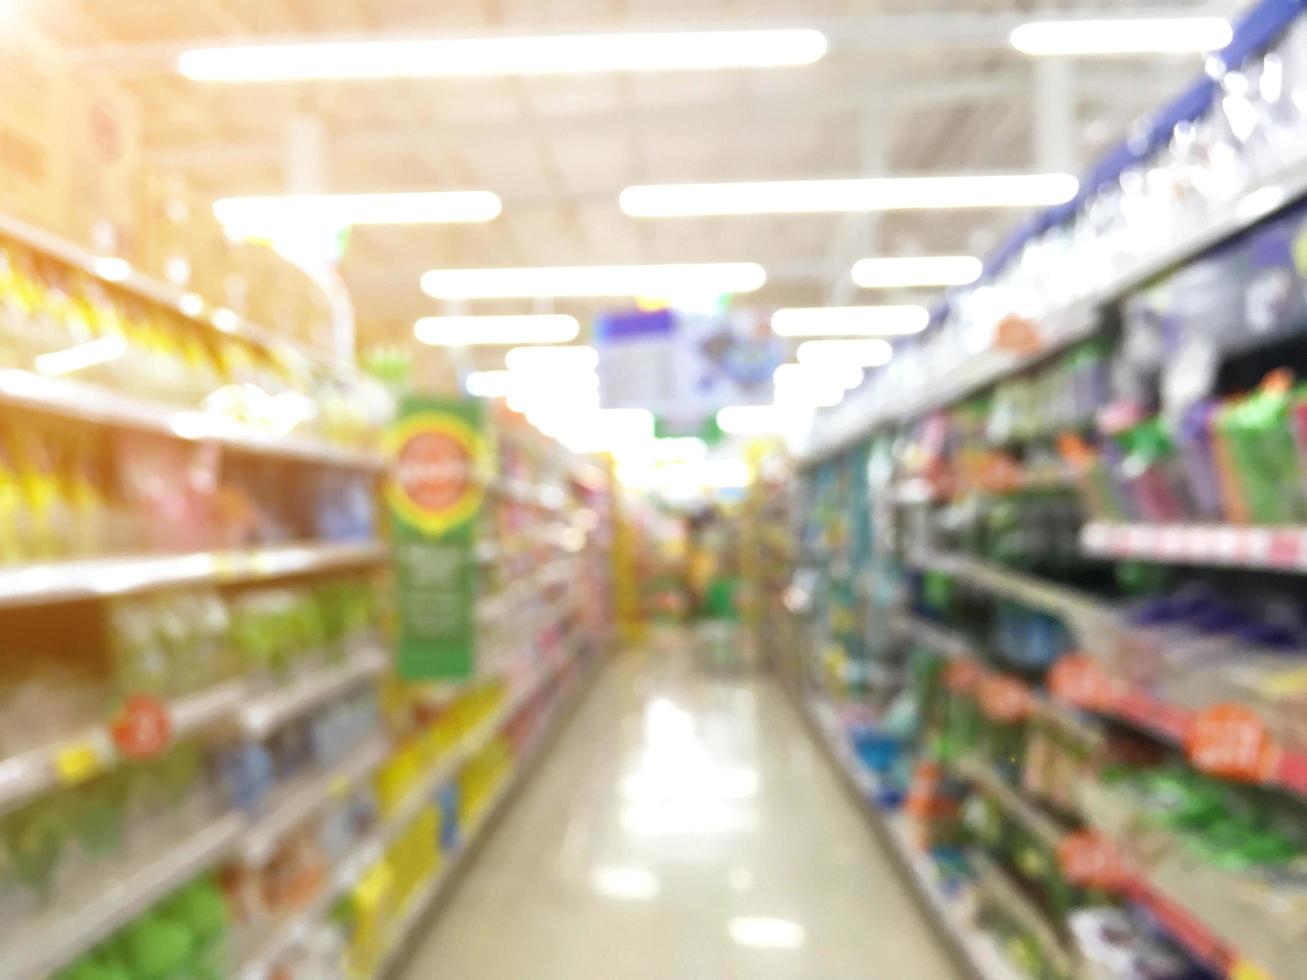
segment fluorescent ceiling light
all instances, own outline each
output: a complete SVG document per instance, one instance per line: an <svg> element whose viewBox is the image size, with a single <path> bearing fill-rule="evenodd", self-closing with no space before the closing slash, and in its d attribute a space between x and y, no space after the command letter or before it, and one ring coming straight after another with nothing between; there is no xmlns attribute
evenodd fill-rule
<svg viewBox="0 0 1307 980"><path fill-rule="evenodd" d="M853 281L861 288L870 289L952 286L964 285L977 281L983 270L983 262L972 256L923 256L919 257L887 257L862 259L855 263L852 272Z"/></svg>
<svg viewBox="0 0 1307 980"><path fill-rule="evenodd" d="M566 343L579 336L580 326L575 317L563 314L526 314L520 315L448 316L433 316L420 319L415 326L415 336L420 342L434 346L462 346Z"/></svg>
<svg viewBox="0 0 1307 980"><path fill-rule="evenodd" d="M504 369L494 371L479 371L470 373L465 380L465 388L468 394L478 397L489 398L504 398L508 396L511 390L514 376L512 372Z"/></svg>
<svg viewBox="0 0 1307 980"><path fill-rule="evenodd" d="M620 206L631 217L658 218L687 216L867 212L914 210L1050 206L1067 202L1076 195L1079 180L1068 173L1013 175L972 175L654 185L628 187L619 195Z"/></svg>
<svg viewBox="0 0 1307 980"><path fill-rule="evenodd" d="M789 308L777 310L772 317L771 324L774 332L780 336L793 337L823 336L866 337L911 335L925 329L929 322L929 312L925 307L916 305L884 305L876 306L819 307L813 308Z"/></svg>
<svg viewBox="0 0 1307 980"><path fill-rule="evenodd" d="M1203 53L1225 47L1233 38L1232 26L1223 17L1190 17L1097 19L1041 21L1020 25L1011 32L1010 41L1013 47L1026 54L1040 56L1073 56L1151 54L1182 54Z"/></svg>
<svg viewBox="0 0 1307 980"><path fill-rule="evenodd" d="M774 399L775 404L793 408L829 408L838 405L844 398L846 389L840 384L828 382L822 383L810 380L781 383L775 386Z"/></svg>
<svg viewBox="0 0 1307 980"><path fill-rule="evenodd" d="M193 49L181 53L176 67L181 75L196 81L237 83L302 81L320 79L365 79L488 76L569 75L603 73L690 71L803 66L819 61L829 48L825 35L814 29L770 29L561 35L397 40L232 46Z"/></svg>
<svg viewBox="0 0 1307 980"><path fill-rule="evenodd" d="M128 344L122 336L113 334L66 349L42 354L35 358L35 366L38 372L47 376L60 376L84 370L117 360L127 354Z"/></svg>
<svg viewBox="0 0 1307 980"><path fill-rule="evenodd" d="M799 363L805 366L832 362L864 368L884 365L892 359L893 347L883 339L870 339L836 340L817 340L807 341L799 345L797 355Z"/></svg>
<svg viewBox="0 0 1307 980"><path fill-rule="evenodd" d="M823 359L800 364L782 364L774 373L774 383L777 389L789 387L813 387L838 386L846 391L855 388L862 383L864 375L862 368L856 364L827 359Z"/></svg>
<svg viewBox="0 0 1307 980"><path fill-rule="evenodd" d="M229 234L238 237L287 229L307 224L313 226L402 225L453 223L481 223L493 220L503 211L500 198L490 191L442 191L435 192L256 196L227 198L214 201L213 213Z"/></svg>
<svg viewBox="0 0 1307 980"><path fill-rule="evenodd" d="M554 380L571 382L571 374L593 372L598 366L598 354L595 348L587 346L561 346L557 347L522 347L509 350L505 359L508 369L513 372L536 373L546 373L554 375ZM566 378L558 377L559 371L568 374Z"/></svg>
<svg viewBox="0 0 1307 980"><path fill-rule="evenodd" d="M729 406L719 410L716 420L718 427L723 433L744 436L778 434L786 431L805 419L808 413L791 405L773 405Z"/></svg>
<svg viewBox="0 0 1307 980"><path fill-rule="evenodd" d="M655 436L655 420L652 413L643 409L608 409L604 410L577 412L572 418L556 423L557 437L575 453L609 452L642 441L652 441Z"/></svg>
<svg viewBox="0 0 1307 980"><path fill-rule="evenodd" d="M750 292L759 289L766 282L766 271L757 263L700 263L688 264L432 270L422 275L422 289L433 298L450 300L461 299L564 297L664 297L691 294L730 294Z"/></svg>
<svg viewBox="0 0 1307 980"><path fill-rule="evenodd" d="M712 489L735 489L748 487L752 481L752 472L748 463L738 459L715 459L698 462L681 463L665 469L662 474L663 482L682 489L695 490L703 488Z"/></svg>

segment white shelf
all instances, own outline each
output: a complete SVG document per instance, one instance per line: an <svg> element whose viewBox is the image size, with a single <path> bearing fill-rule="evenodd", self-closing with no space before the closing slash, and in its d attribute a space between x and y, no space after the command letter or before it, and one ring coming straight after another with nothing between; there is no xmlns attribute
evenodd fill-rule
<svg viewBox="0 0 1307 980"><path fill-rule="evenodd" d="M243 705L238 714L238 725L247 737L261 739L287 722L381 674L388 667L389 659L379 646L367 645L343 663L317 671L292 682L288 686L254 698Z"/></svg>
<svg viewBox="0 0 1307 980"><path fill-rule="evenodd" d="M350 791L354 785L369 775L385 761L389 747L384 739L378 736L356 750L343 761L325 772L311 775L286 788L278 794L270 809L251 824L243 836L240 849L241 858L248 864L258 866L268 861L283 838L332 800Z"/></svg>
<svg viewBox="0 0 1307 980"><path fill-rule="evenodd" d="M1058 304L1033 317L1046 336L1040 350L1024 357L991 350L963 361L954 371L932 377L926 391L918 398L904 397L861 420L850 431L839 433L804 456L800 465L811 466L860 441L881 425L904 421L953 403L1028 368L1096 332L1098 310L1158 276L1256 224L1281 207L1307 194L1307 162L1296 162L1265 178L1201 221L1201 225L1179 234L1174 243L1150 256L1141 257L1087 295Z"/></svg>
<svg viewBox="0 0 1307 980"><path fill-rule="evenodd" d="M892 627L902 635L919 644L930 648L951 659L961 659L975 656L975 650L966 638L920 617L905 612L895 613L892 619Z"/></svg>
<svg viewBox="0 0 1307 980"><path fill-rule="evenodd" d="M1093 522L1082 528L1081 549L1090 555L1176 564L1207 565L1278 571L1307 571L1307 527L1289 526L1256 527L1210 524L1136 524Z"/></svg>
<svg viewBox="0 0 1307 980"><path fill-rule="evenodd" d="M150 432L189 441L212 442L234 450L283 457L307 462L377 471L386 466L383 454L355 449L314 437L278 434L197 409L182 409L170 404L141 398L99 385L48 377L15 368L0 368L0 402L25 409L51 413L84 422Z"/></svg>
<svg viewBox="0 0 1307 980"><path fill-rule="evenodd" d="M326 571L378 563L387 558L387 549L378 541L355 543L310 543L237 551L196 552L176 555L151 555L84 559L0 567L0 608L103 598L187 585L218 585Z"/></svg>
<svg viewBox="0 0 1307 980"><path fill-rule="evenodd" d="M901 814L887 814L870 801L879 789L876 778L856 757L831 712L804 699L799 710L806 712L838 766L841 775L855 786L866 802L865 816L878 825L897 862L907 874L938 922L970 965L976 976L988 980L1030 980L1004 957L991 937L971 924L960 903L950 900L941 887L933 862L912 845L906 820Z"/></svg>
<svg viewBox="0 0 1307 980"><path fill-rule="evenodd" d="M120 755L107 725L100 725L50 745L37 748L0 760L0 815L36 796L119 764ZM245 688L242 682L231 682L174 702L168 705L173 738L180 739L216 725L230 715L245 699Z"/></svg>
<svg viewBox="0 0 1307 980"><path fill-rule="evenodd" d="M233 848L245 824L239 813L222 817L178 844L151 856L148 863L106 884L75 910L54 910L30 924L23 924L21 942L6 941L5 956L0 962L0 980L36 980L68 963L139 916L168 895L211 867Z"/></svg>
<svg viewBox="0 0 1307 980"><path fill-rule="evenodd" d="M964 757L958 761L956 768L958 773L973 783L987 796L1034 835L1051 851L1056 851L1067 833L1057 823L1047 816L1015 790L987 765L972 757Z"/></svg>

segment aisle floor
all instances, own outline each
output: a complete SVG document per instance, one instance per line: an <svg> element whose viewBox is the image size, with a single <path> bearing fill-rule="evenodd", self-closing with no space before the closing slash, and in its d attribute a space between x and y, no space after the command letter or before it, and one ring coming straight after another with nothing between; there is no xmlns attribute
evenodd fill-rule
<svg viewBox="0 0 1307 980"><path fill-rule="evenodd" d="M410 980L871 980L948 980L958 975L885 854L774 683L754 675L708 675L696 667L683 642L620 658L607 669L416 947L403 975Z"/></svg>

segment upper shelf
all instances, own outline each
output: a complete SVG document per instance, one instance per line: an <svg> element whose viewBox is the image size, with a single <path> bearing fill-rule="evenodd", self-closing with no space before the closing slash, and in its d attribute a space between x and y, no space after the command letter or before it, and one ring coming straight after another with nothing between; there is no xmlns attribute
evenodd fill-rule
<svg viewBox="0 0 1307 980"><path fill-rule="evenodd" d="M0 608L103 598L183 585L222 584L285 577L380 562L386 558L387 549L377 541L350 543L312 543L239 551L196 552L176 555L155 555L89 559L0 567Z"/></svg>
<svg viewBox="0 0 1307 980"><path fill-rule="evenodd" d="M101 386L67 380L47 378L31 372L12 368L0 368L0 402L36 411L48 412L83 421L153 432L191 441L213 442L240 451L280 456L305 461L378 471L386 465L383 454L343 447L323 440L293 435L281 435L238 423L210 413L180 409L167 404L123 394Z"/></svg>
<svg viewBox="0 0 1307 980"><path fill-rule="evenodd" d="M882 395L863 412L845 416L848 422L815 443L803 458L803 465L814 465L851 447L880 425L904 421L963 399L1011 375L1017 374L1097 331L1099 310L1150 280L1246 230L1292 202L1307 195L1307 162L1298 161L1275 173L1222 206L1216 208L1186 231L1177 235L1172 245L1154 254L1138 257L1130 267L1122 269L1084 294L1051 305L1030 318L1040 326L1041 344L1033 353L1021 354L992 350L962 358L952 370L936 370L916 396L900 390Z"/></svg>
<svg viewBox="0 0 1307 980"><path fill-rule="evenodd" d="M1307 526L1248 527L1231 525L1175 524L1123 524L1095 522L1085 525L1081 535L1081 546L1086 553L1097 556L1134 559L1171 564L1214 565L1276 571L1307 571Z"/></svg>

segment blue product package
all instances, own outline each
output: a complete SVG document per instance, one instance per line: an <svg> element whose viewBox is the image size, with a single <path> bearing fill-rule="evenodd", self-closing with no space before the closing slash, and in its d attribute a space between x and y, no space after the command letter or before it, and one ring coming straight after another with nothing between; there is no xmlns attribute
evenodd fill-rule
<svg viewBox="0 0 1307 980"><path fill-rule="evenodd" d="M441 815L440 838L440 846L443 853L451 853L458 845L461 837L458 822L460 795L458 780L451 780L444 785L437 795L437 802Z"/></svg>

